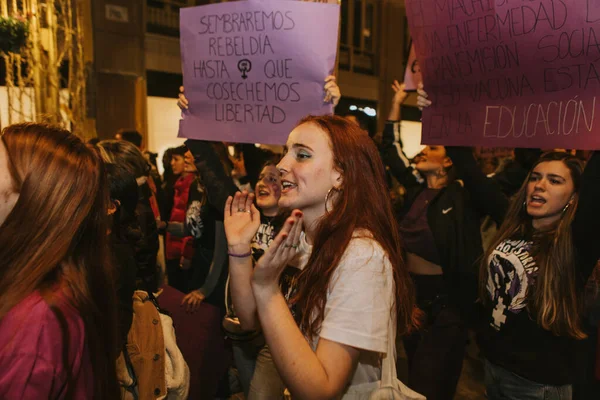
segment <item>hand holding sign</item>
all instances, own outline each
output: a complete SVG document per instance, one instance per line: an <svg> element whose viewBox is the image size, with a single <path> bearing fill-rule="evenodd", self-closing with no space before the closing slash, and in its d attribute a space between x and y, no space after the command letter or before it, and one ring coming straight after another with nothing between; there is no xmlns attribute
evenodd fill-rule
<svg viewBox="0 0 600 400"><path fill-rule="evenodd" d="M334 107L338 104L341 97L341 93L336 81L336 77L330 74L325 80L325 84L324 88L326 95L323 102L328 103L332 103Z"/></svg>
<svg viewBox="0 0 600 400"><path fill-rule="evenodd" d="M420 110L422 110L426 107L428 107L433 104L432 103L429 99L428 101L428 95L425 91L422 83L419 83L417 90L418 95L417 100L417 104Z"/></svg>
<svg viewBox="0 0 600 400"><path fill-rule="evenodd" d="M183 110L187 110L189 107L189 103L187 99L184 94L184 86L180 86L179 90L180 92L178 96L178 99L177 104L179 108Z"/></svg>
<svg viewBox="0 0 600 400"><path fill-rule="evenodd" d="M324 90L326 95L323 101L326 103L331 103L335 107L339 102L341 98L341 92L339 87L336 81L336 77L330 74L325 80ZM180 109L185 110L189 109L189 102L184 93L184 86L180 86L177 104ZM407 96L404 94L404 98Z"/></svg>
<svg viewBox="0 0 600 400"><path fill-rule="evenodd" d="M323 101L322 82L334 69L337 46L337 30L339 23L339 5L271 0L230 2L182 9L180 17L183 77L188 103L180 99L179 106L188 107L180 126L180 136L208 140L249 143L283 144L290 130L307 114L320 115L333 113L332 105ZM339 99L339 89L333 78L328 78L325 98L336 103Z"/></svg>

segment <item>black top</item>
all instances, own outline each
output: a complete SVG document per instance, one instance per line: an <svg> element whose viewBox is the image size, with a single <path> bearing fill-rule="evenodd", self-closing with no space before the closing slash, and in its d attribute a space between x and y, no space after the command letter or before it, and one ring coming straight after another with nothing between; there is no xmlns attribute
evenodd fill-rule
<svg viewBox="0 0 600 400"><path fill-rule="evenodd" d="M441 264L434 237L429 225L427 218L427 212L429 204L439 193L439 189L432 189L426 188L417 196L408 212L400 222L399 225L400 232L405 250L437 265Z"/></svg>
<svg viewBox="0 0 600 400"><path fill-rule="evenodd" d="M134 249L137 266L137 286L140 290L156 292L158 288L158 282L157 255L159 248L159 242L157 225L155 216L150 203L150 198L152 194L148 183L138 186L138 203L136 207L136 215L141 231L142 237L137 243Z"/></svg>
<svg viewBox="0 0 600 400"><path fill-rule="evenodd" d="M198 180L194 180L190 186L185 221L185 234L194 237L194 253L191 263L191 274L188 278L187 287L187 292L201 288L205 282L212 262L215 245L215 238L216 220L223 220L223 215L208 201L206 191Z"/></svg>
<svg viewBox="0 0 600 400"><path fill-rule="evenodd" d="M542 384L559 385L569 384L575 381L576 366L575 353L576 340L566 337L558 337L540 327L527 310L526 290L535 285L537 268L531 254L531 237L516 237L499 244L491 258L487 291L491 300L485 310L484 325L478 335L480 346L489 361L528 379ZM593 228L600 225L600 213L597 208L600 201L600 154L595 152L588 162L583 175L578 207L571 227L576 254L575 264L578 268L577 291L581 292L600 255L600 230ZM492 183L478 168L470 149L448 147L447 151L465 182L466 187L477 191L476 206L486 211L495 218L497 223L501 223L509 202L496 185Z"/></svg>
<svg viewBox="0 0 600 400"><path fill-rule="evenodd" d="M118 307L118 350L121 351L127 341L127 337L131 326L133 315L133 302L132 297L136 287L136 281L137 267L132 246L128 243L117 237L111 233L110 240L112 260L116 274L116 288Z"/></svg>

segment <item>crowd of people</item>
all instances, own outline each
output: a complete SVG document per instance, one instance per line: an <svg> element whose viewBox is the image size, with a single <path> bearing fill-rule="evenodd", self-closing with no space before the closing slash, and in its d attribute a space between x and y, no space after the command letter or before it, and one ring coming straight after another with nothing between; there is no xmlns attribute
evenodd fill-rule
<svg viewBox="0 0 600 400"><path fill-rule="evenodd" d="M383 134L375 136L370 122L359 116L307 116L290 132L282 155L252 144L237 144L190 140L165 152L161 177L155 154L142 150L142 136L134 131L119 131L112 140L84 142L64 129L40 123L15 124L2 129L0 141L0 399L173 399L226 397L240 391L246 399L353 399L386 398L443 400L454 399L471 331L475 333L485 375L486 396L490 399L590 399L598 395L595 375L598 325L584 291L600 257L600 210L600 154L560 150L518 149L491 174L483 171L472 148L427 145L413 160L404 155L400 132L401 107L407 95L402 84L392 83L395 94ZM324 101L337 105L341 95L334 76L324 82ZM397 379L397 346L402 345L408 360L408 377ZM420 108L432 105L422 85L417 92ZM184 119L189 104L181 87L178 103Z"/></svg>

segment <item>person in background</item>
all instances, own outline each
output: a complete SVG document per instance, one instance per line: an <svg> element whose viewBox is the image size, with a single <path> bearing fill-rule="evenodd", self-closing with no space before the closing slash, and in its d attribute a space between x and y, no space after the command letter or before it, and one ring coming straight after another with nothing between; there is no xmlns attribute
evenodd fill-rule
<svg viewBox="0 0 600 400"><path fill-rule="evenodd" d="M552 151L544 154L535 162L525 181L511 201L503 195L500 189L480 171L470 148L449 147L448 151L467 189L478 196L473 196L476 206L494 218L500 227L480 263L479 290L484 309L481 329L478 334L479 345L485 357L485 379L487 396L492 400L507 399L573 399L573 384L578 378L578 347L587 336L582 321L582 300L583 288L600 257L600 230L587 228L600 225L600 188L597 183L600 178L600 153L594 152L584 168L582 161L569 153ZM418 103L423 106L430 106L426 91L420 90Z"/></svg>
<svg viewBox="0 0 600 400"><path fill-rule="evenodd" d="M477 263L483 252L480 224L483 215L475 208L461 181L456 178L453 160L444 146L428 145L410 162L403 152L400 134L400 106L406 94L402 85L395 81L391 88L396 92L390 114L384 130L382 152L384 160L397 180L407 189L402 210L397 215L400 232L406 252L406 263L416 287L417 304L426 316L422 330L404 338L404 345L408 359L409 387L426 396L428 400L453 399L461 372L467 341L467 325L475 315L477 295Z"/></svg>
<svg viewBox="0 0 600 400"><path fill-rule="evenodd" d="M245 336L253 340L233 342L234 361L238 370L241 384L246 396L249 400L281 398L285 388L273 361L269 348L264 343L264 338L259 331L247 330ZM268 161L263 167L254 190L257 208L261 211L260 224L251 244L253 258L256 263L272 243L290 213L280 209L278 204L282 190L280 174L274 161ZM285 297L289 301L295 292L295 284L297 276L300 271L295 265L287 265L280 279L280 288ZM253 321L255 310L246 308L246 304L238 302L236 297L232 311L239 310L242 315L238 318L234 311L230 316L238 319L242 328L247 327L248 320Z"/></svg>
<svg viewBox="0 0 600 400"><path fill-rule="evenodd" d="M107 230L108 195L103 164L97 153L68 131L46 124L26 123L5 127L0 137L0 372L0 399L116 399L119 395L115 366L117 355L117 330L114 273L109 254Z"/></svg>
<svg viewBox="0 0 600 400"><path fill-rule="evenodd" d="M150 151L146 150L142 152L146 159L151 166L150 174L152 177L159 193L161 193L162 184L162 180L159 172L157 162L158 154Z"/></svg>
<svg viewBox="0 0 600 400"><path fill-rule="evenodd" d="M115 135L115 140L123 140L133 144L141 151L143 138L141 134L136 130L124 129L120 129Z"/></svg>
<svg viewBox="0 0 600 400"><path fill-rule="evenodd" d="M159 245L157 222L160 218L159 207L150 185L151 181L149 178L150 166L137 147L126 141L106 140L98 144L103 160L108 163L116 164L124 168L135 177L138 187L138 203L136 209L136 217L141 228L142 236L135 248L135 256L138 269L138 280L137 289L154 293L158 290L159 274L157 266L157 257Z"/></svg>
<svg viewBox="0 0 600 400"><path fill-rule="evenodd" d="M170 216L172 207L173 207L172 201L174 193L173 192L173 186L179 177L179 174L174 173L171 165L173 150L176 148L169 148L164 152L162 160L163 171L162 187L162 191L165 197L165 201L161 208L160 212L162 221L167 221Z"/></svg>
<svg viewBox="0 0 600 400"><path fill-rule="evenodd" d="M142 236L135 214L138 198L137 184L134 177L124 168L115 164L106 164L107 177L110 199L108 213L110 217L109 226L109 237L113 262L115 267L115 280L119 307L118 320L118 347L119 351L123 350L132 321L133 313L133 305L132 298L136 287L137 265L135 259L135 247Z"/></svg>
<svg viewBox="0 0 600 400"><path fill-rule="evenodd" d="M376 126L376 122L375 118L372 118L366 115L363 111L359 110L354 110L346 113L343 117L358 125L363 130L368 133L369 137L374 138L377 132Z"/></svg>
<svg viewBox="0 0 600 400"><path fill-rule="evenodd" d="M133 144L141 153L147 161L151 168L150 169L148 175L148 184L153 194L154 199L158 204L159 209L164 208L165 198L165 194L162 190L162 181L158 169L156 160L158 155L142 147L143 141L143 137L141 133L136 130L130 129L120 129L115 135L115 140L124 141Z"/></svg>
<svg viewBox="0 0 600 400"><path fill-rule="evenodd" d="M191 313L195 312L200 304L205 301L209 304L216 306L224 312L224 303L225 285L227 277L226 247L221 218L214 206L210 203L208 191L197 171L192 153L188 150L185 154L185 172L191 174L195 177L190 186L185 215L183 223L168 224L167 231L174 234L178 234L185 237L182 253L181 265L185 282L185 286L183 291L186 295L182 301L181 306Z"/></svg>
<svg viewBox="0 0 600 400"><path fill-rule="evenodd" d="M181 146L172 150L171 165L174 174L179 176L173 187L173 198L169 200L173 205L168 219L166 223L159 224L159 228L163 228L163 224L166 231L165 251L166 255L166 268L169 285L184 293L188 292L187 287L188 283L182 268L189 268L190 260L193 254L192 243L191 238L187 238L182 234L187 212L190 189L196 179L195 171L186 169L185 155L188 150L185 146ZM169 232L169 225L173 230L177 225L179 234L175 235Z"/></svg>
<svg viewBox="0 0 600 400"><path fill-rule="evenodd" d="M511 202L478 170L469 149L452 148L451 153L468 190L476 191L478 207L489 208L490 215L497 215L500 228L489 246L481 263L480 278L480 295L485 309L483 325L478 334L478 342L485 358L485 380L488 397L493 400L502 399L572 399L573 383L579 380L580 360L577 356L582 341L587 335L582 322L581 307L583 288L600 255L597 244L600 238L596 231L585 228L600 223L600 218L597 207L600 197L597 182L600 177L600 156L595 152L583 171L583 163L575 157L563 152L544 153L534 165L527 178Z"/></svg>

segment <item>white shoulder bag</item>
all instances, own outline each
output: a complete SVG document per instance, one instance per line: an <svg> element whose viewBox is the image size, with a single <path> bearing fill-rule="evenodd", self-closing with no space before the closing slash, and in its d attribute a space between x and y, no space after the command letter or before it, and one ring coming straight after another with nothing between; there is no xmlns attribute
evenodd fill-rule
<svg viewBox="0 0 600 400"><path fill-rule="evenodd" d="M396 339L396 325L394 319L390 318L388 325L388 341L387 352L382 363L382 376L381 381L350 386L346 392L342 397L342 400L426 400L426 397L414 391L397 379L395 337Z"/></svg>

